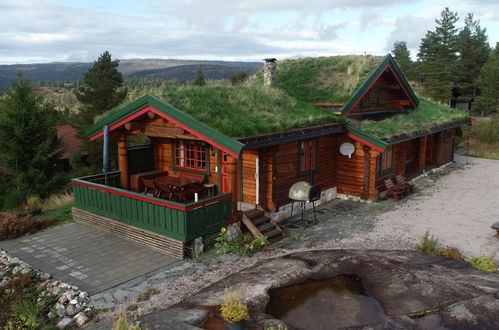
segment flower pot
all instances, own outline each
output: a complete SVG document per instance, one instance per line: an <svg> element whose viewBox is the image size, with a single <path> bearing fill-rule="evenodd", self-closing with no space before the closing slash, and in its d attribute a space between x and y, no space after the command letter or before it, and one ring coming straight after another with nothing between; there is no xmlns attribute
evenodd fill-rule
<svg viewBox="0 0 499 330"><path fill-rule="evenodd" d="M229 330L244 330L245 326L245 320L241 320L241 321L234 323L230 322L226 322L227 326Z"/></svg>

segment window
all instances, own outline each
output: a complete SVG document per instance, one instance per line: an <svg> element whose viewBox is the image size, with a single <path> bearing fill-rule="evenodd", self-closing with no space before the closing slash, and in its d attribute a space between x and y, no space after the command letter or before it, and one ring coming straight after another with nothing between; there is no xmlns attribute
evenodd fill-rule
<svg viewBox="0 0 499 330"><path fill-rule="evenodd" d="M299 142L299 171L301 174L306 173L316 168L317 154L317 140L306 140Z"/></svg>
<svg viewBox="0 0 499 330"><path fill-rule="evenodd" d="M380 172L383 173L389 172L392 169L393 165L393 151L392 147L388 147L381 155L380 168Z"/></svg>
<svg viewBox="0 0 499 330"><path fill-rule="evenodd" d="M174 151L174 160L175 168L185 169L197 171L206 172L207 170L207 149L205 144L203 143L179 140L180 141L176 141Z"/></svg>

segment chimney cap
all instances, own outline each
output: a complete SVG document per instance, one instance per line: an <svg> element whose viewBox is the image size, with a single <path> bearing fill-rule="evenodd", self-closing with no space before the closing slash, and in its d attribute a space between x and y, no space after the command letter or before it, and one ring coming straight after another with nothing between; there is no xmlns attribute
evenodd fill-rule
<svg viewBox="0 0 499 330"><path fill-rule="evenodd" d="M275 58L265 58L264 61L267 62L275 62L278 60Z"/></svg>

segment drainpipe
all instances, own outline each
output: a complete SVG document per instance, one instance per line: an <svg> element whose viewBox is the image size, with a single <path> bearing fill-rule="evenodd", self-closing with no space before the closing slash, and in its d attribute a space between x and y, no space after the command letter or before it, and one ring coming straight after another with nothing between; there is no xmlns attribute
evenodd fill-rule
<svg viewBox="0 0 499 330"><path fill-rule="evenodd" d="M110 171L109 166L109 128L106 124L103 129L103 168L105 183L105 185L108 185L107 178L107 173Z"/></svg>

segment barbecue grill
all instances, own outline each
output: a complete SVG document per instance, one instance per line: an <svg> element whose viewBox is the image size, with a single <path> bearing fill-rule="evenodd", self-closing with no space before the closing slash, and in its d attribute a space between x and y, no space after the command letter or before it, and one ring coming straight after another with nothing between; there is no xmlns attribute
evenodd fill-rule
<svg viewBox="0 0 499 330"><path fill-rule="evenodd" d="M318 186L313 186L307 182L303 181L294 183L289 191L288 196L292 201L291 218L293 214L294 203L296 202L300 203L301 211L302 221L305 221L306 217L306 202L312 203L313 207L314 216L314 220L317 221L316 214L315 205L315 201L320 199L321 192L321 188Z"/></svg>

